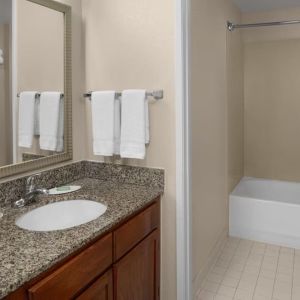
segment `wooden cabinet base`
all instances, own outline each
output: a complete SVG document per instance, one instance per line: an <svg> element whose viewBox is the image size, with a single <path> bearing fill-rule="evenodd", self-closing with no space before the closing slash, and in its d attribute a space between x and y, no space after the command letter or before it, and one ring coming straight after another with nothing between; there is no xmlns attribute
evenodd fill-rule
<svg viewBox="0 0 300 300"><path fill-rule="evenodd" d="M110 270L107 272L98 279L87 289L79 296L75 299L78 300L113 300L113 277L112 270Z"/></svg>
<svg viewBox="0 0 300 300"><path fill-rule="evenodd" d="M159 237L158 230L156 230L142 241L113 267L114 273L114 300L155 300L159 299L159 276L158 272L159 264Z"/></svg>
<svg viewBox="0 0 300 300"><path fill-rule="evenodd" d="M160 252L160 199L156 198L149 206L128 218L122 223L115 227L108 233L66 259L58 265L45 272L6 297L5 300L95 300L159 300Z"/></svg>
<svg viewBox="0 0 300 300"><path fill-rule="evenodd" d="M37 283L28 290L30 300L36 300L71 299L85 286L86 286L112 264L112 235L111 233L98 241L55 271L53 273Z"/></svg>

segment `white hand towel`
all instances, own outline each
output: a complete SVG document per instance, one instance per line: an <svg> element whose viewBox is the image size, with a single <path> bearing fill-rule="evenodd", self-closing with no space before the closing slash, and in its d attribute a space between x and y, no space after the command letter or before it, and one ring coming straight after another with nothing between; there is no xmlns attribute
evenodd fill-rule
<svg viewBox="0 0 300 300"><path fill-rule="evenodd" d="M121 103L120 99L116 99L115 101L114 110L115 108L114 115L114 154L119 155L120 153L120 144L121 126Z"/></svg>
<svg viewBox="0 0 300 300"><path fill-rule="evenodd" d="M125 90L122 94L121 122L121 138L120 153L121 157L130 158L145 159L145 145L149 140L149 128L148 121L149 123L148 110L148 101L146 101L146 90Z"/></svg>
<svg viewBox="0 0 300 300"><path fill-rule="evenodd" d="M149 105L147 97L145 100L145 131L146 129L145 136L145 144L149 144L150 142L150 129L149 112Z"/></svg>
<svg viewBox="0 0 300 300"><path fill-rule="evenodd" d="M56 151L59 152L63 150L63 118L64 112L63 99L61 99L61 92L42 92L40 99L40 148L44 150Z"/></svg>
<svg viewBox="0 0 300 300"><path fill-rule="evenodd" d="M62 152L64 149L64 113L64 98L65 97L61 96L59 112L59 121L57 145L56 151L58 152Z"/></svg>
<svg viewBox="0 0 300 300"><path fill-rule="evenodd" d="M28 148L32 147L33 138L34 132L34 128L36 111L36 104L35 106L36 101L35 99L37 92L35 91L30 91L26 92L22 92L20 93L19 102L19 132L18 143L19 147L23 147Z"/></svg>
<svg viewBox="0 0 300 300"><path fill-rule="evenodd" d="M0 51L0 64L3 64L4 62L3 54L3 50L1 48Z"/></svg>
<svg viewBox="0 0 300 300"><path fill-rule="evenodd" d="M39 136L40 134L40 96L38 97L36 97L35 106L35 115L34 130L34 134L35 136Z"/></svg>
<svg viewBox="0 0 300 300"><path fill-rule="evenodd" d="M97 91L92 93L91 97L92 107L92 118L93 140L93 151L95 155L112 156L115 151L115 91Z"/></svg>

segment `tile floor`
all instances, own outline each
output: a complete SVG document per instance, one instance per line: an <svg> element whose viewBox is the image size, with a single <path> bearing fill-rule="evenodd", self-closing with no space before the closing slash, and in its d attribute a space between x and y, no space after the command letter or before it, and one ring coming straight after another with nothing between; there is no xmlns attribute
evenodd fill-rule
<svg viewBox="0 0 300 300"><path fill-rule="evenodd" d="M288 300L300 300L300 250L251 241L233 238L229 238L226 243L221 254L204 281L196 297L197 300Z"/></svg>

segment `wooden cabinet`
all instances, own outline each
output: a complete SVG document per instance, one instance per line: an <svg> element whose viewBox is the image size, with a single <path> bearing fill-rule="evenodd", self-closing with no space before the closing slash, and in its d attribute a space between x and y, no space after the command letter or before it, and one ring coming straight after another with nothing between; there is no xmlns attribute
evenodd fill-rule
<svg viewBox="0 0 300 300"><path fill-rule="evenodd" d="M159 300L160 266L160 208L159 197L152 204L143 210L127 219L104 236L65 260L57 266L39 276L6 297L6 300L69 300L73 299L80 300Z"/></svg>
<svg viewBox="0 0 300 300"><path fill-rule="evenodd" d="M158 274L159 266L159 237L158 230L155 230L124 257L113 266L114 276L114 300L154 300L159 299L159 272Z"/></svg>
<svg viewBox="0 0 300 300"><path fill-rule="evenodd" d="M111 233L106 236L89 247L52 273L28 289L29 300L37 300L70 299L85 286L112 264L112 235Z"/></svg>
<svg viewBox="0 0 300 300"><path fill-rule="evenodd" d="M103 275L98 279L79 296L74 299L78 300L113 300L113 277L112 270L109 270Z"/></svg>
<svg viewBox="0 0 300 300"><path fill-rule="evenodd" d="M159 227L160 217L158 204L156 204L151 206L147 209L142 212L134 218L131 219L120 227L114 231L113 235L114 241L114 261L119 259L131 249L136 245L145 237L155 229Z"/></svg>

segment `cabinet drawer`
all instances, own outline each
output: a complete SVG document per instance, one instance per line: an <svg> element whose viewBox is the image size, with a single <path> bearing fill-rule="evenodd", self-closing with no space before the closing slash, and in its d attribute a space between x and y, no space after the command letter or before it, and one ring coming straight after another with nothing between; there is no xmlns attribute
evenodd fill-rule
<svg viewBox="0 0 300 300"><path fill-rule="evenodd" d="M155 229L158 228L160 220L159 219L159 203L157 202L127 222L119 228L114 232L114 261L119 259L137 244L145 237L151 232Z"/></svg>
<svg viewBox="0 0 300 300"><path fill-rule="evenodd" d="M113 278L112 271L111 269L108 271L94 282L94 283L79 296L75 299L78 300L112 300L113 298Z"/></svg>
<svg viewBox="0 0 300 300"><path fill-rule="evenodd" d="M31 287L28 291L29 295L29 299L36 300L48 300L58 299L62 300L71 298L82 289L91 281L99 275L112 264L112 234L109 234L101 239L65 264L50 275Z"/></svg>

